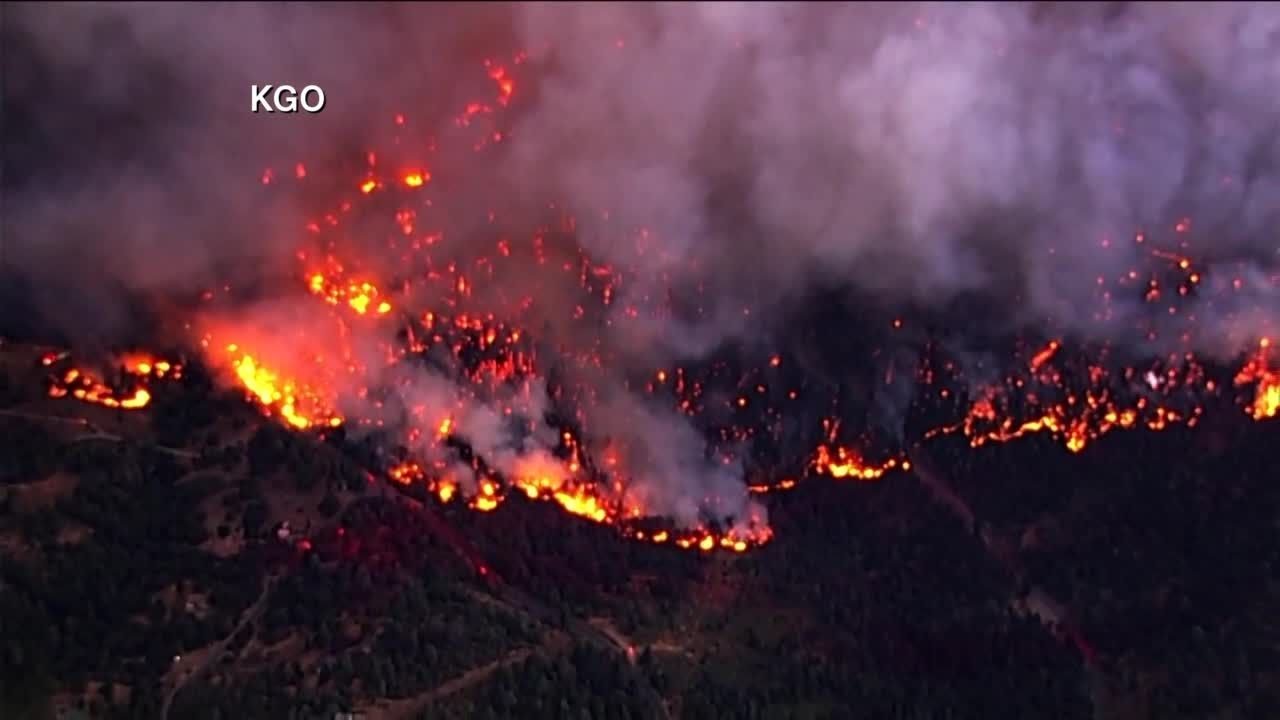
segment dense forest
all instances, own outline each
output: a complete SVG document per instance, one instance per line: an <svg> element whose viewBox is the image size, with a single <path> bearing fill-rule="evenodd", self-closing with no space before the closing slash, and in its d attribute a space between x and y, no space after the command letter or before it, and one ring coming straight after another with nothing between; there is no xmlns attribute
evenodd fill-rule
<svg viewBox="0 0 1280 720"><path fill-rule="evenodd" d="M628 541L615 531L515 497L489 514L428 501L368 476L361 448L282 430L194 377L165 391L145 414L49 403L10 383L0 430L0 703L3 718L99 717L104 718L388 717L747 718L1183 718L1280 716L1280 639L1274 627L1280 490L1269 480L1276 426L1260 423L1218 434L1212 446L1186 431L1118 433L1075 455L1044 437L979 448L946 438L925 445L930 469L866 481L805 477L795 491L766 496L776 539L750 553L703 553ZM973 512L973 524L939 498L941 481ZM48 419L81 412L75 423Z"/></svg>

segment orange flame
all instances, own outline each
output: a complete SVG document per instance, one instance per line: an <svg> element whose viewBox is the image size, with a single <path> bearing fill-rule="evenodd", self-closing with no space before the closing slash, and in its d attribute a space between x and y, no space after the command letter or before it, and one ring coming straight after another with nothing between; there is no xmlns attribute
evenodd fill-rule
<svg viewBox="0 0 1280 720"><path fill-rule="evenodd" d="M48 396L55 398L69 397L83 402L116 409L137 410L147 407L153 396L144 384L150 380L177 379L181 377L181 365L142 353L130 353L119 358L117 367L128 384L134 386L129 390L121 392L103 379L87 369L73 367L66 370L59 376L52 378L48 390ZM47 367L67 358L67 353L57 354L47 354L41 358L41 363Z"/></svg>
<svg viewBox="0 0 1280 720"><path fill-rule="evenodd" d="M385 315L393 309L387 300L379 300L380 292L374 284L366 281L353 281L343 284L328 278L321 272L313 272L308 275L308 288L312 294L319 296L332 305L345 304L358 314L365 315L372 309L377 315Z"/></svg>
<svg viewBox="0 0 1280 720"><path fill-rule="evenodd" d="M278 373L263 366L257 358L241 349L234 343L224 347L235 375L242 387L269 413L276 413L290 426L303 430L316 426L339 427L342 423L342 418L328 408L320 393L294 380L281 377Z"/></svg>
<svg viewBox="0 0 1280 720"><path fill-rule="evenodd" d="M848 478L867 481L878 480L888 472L898 469L910 470L910 461L891 458L878 465L866 464L857 453L844 447L837 447L833 452L824 444L818 446L812 464L816 472L838 479Z"/></svg>
<svg viewBox="0 0 1280 720"><path fill-rule="evenodd" d="M1259 347L1238 373L1235 379L1236 386L1256 383L1256 387L1254 401L1246 410L1253 419L1260 420L1275 418L1280 412L1280 368L1271 366L1271 343L1269 338L1262 338L1259 343Z"/></svg>

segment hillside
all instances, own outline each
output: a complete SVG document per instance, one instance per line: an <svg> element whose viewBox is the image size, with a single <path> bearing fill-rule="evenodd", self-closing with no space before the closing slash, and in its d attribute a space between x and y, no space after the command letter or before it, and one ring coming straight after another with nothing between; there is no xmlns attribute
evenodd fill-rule
<svg viewBox="0 0 1280 720"><path fill-rule="evenodd" d="M73 707L104 718L330 717L347 710L372 718L455 717L957 717L1142 718L1264 717L1277 710L1274 620L1265 611L1277 601L1275 529L1280 491L1268 481L1276 426L1269 422L1219 431L1208 448L1203 433L1115 433L1076 455L1039 436L976 450L946 438L916 448L917 470L867 482L806 476L792 492L766 494L775 540L746 553L705 552L634 542L605 527L516 496L486 514L421 496L366 473L354 453L312 436L283 432L236 398L215 392L194 373L137 413L48 398L22 374L32 351L8 345L0 497L5 717L44 718Z"/></svg>

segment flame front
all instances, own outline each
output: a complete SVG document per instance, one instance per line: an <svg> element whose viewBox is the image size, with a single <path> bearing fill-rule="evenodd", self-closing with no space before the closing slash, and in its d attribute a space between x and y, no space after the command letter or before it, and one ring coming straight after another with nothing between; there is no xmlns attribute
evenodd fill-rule
<svg viewBox="0 0 1280 720"><path fill-rule="evenodd" d="M854 450L843 447L838 447L832 450L825 445L819 445L814 455L812 466L820 474L825 474L837 479L845 478L868 481L878 480L887 473L897 469L910 470L910 461L893 458L879 464L865 464Z"/></svg>
<svg viewBox="0 0 1280 720"><path fill-rule="evenodd" d="M69 397L86 403L126 410L137 410L148 407L153 397L146 385L149 381L166 379L175 380L181 378L181 365L143 353L129 353L118 358L113 369L121 375L120 382L110 383L87 368L68 367L49 380L48 396L55 398ZM66 362L68 355L50 353L42 357L41 364L49 368Z"/></svg>
<svg viewBox="0 0 1280 720"><path fill-rule="evenodd" d="M230 344L225 347L236 376L241 384L265 410L276 413L289 425L298 429L306 429L316 426L339 427L343 420L324 405L319 393L291 379L283 378L277 373L262 366L252 355L241 351L236 344Z"/></svg>
<svg viewBox="0 0 1280 720"><path fill-rule="evenodd" d="M591 374L620 364L593 339L595 328L671 318L670 298L629 287L623 270L589 255L571 239L577 222L567 215L520 238L503 233L489 239L452 243L440 218L440 193L450 174L432 162L382 165L371 151L360 174L340 177L345 198L307 223L294 279L311 315L279 319L272 309L192 321L206 361L268 415L299 431L320 431L340 427L402 433L386 478L397 485L422 487L442 503L457 503L481 512L495 512L510 498L552 503L569 514L612 527L638 541L708 552L721 549L742 552L770 541L772 532L750 497L801 487L796 478L741 488L747 503L717 515L721 498L696 498L699 512L717 519L682 528L664 520L637 481L630 447L594 426L599 399L589 383L559 379L558 367ZM926 439L955 435L975 447L1041 434L1053 437L1075 454L1110 431L1198 424L1207 400L1224 392L1192 353L1174 353L1139 367L1110 362L1107 348L1091 348L1083 361L1067 338L1039 339L1019 347L1013 369L995 382L971 382L953 361L921 351L917 393L929 400L958 401L952 412L921 435ZM794 357L773 352L749 368L658 367L626 384L683 422L715 415L709 456L731 466L754 439L783 437L789 408L808 391L793 378ZM1140 233L1132 239L1149 267L1134 268L1119 278L1098 278L1101 321L1109 320L1110 297L1127 291L1164 316L1177 316L1206 285L1207 269L1197 266L1185 244L1161 250ZM120 359L120 382L113 383L51 355L45 365L59 367L48 393L122 409L144 408L152 397L145 383L181 375L177 363L133 354ZM837 416L829 416L799 472L867 483L912 467L903 449L848 436ZM507 140L495 117L516 98L518 55L510 62L486 61L484 72L493 95L465 105L453 123L477 152ZM1280 375L1268 340L1262 339L1235 373L1235 388L1249 396L1246 413L1257 421L1280 413ZM543 299L523 294L522 287L564 286L565 323L583 343L562 343L551 360L540 356L538 315ZM291 172L264 171L260 181L268 185L285 176L312 183L324 173L297 163ZM627 252L652 253L648 229L626 229ZM397 114L395 144L402 149L415 142L408 118ZM488 443L497 426L516 427L519 444ZM724 398L707 388L716 372L731 373ZM495 201L486 221L498 227L503 203ZM1185 237L1193 225L1180 218L1173 231ZM1137 330L1151 340L1163 328L1154 324ZM371 215L382 222L383 235L367 230ZM1225 292L1239 292L1246 283L1238 276ZM561 413L548 413L549 397ZM370 253L367 242L385 243Z"/></svg>
<svg viewBox="0 0 1280 720"><path fill-rule="evenodd" d="M403 345L388 344L378 351L388 366L399 367L426 357L444 358L464 387L406 411L413 419L405 444L412 457L388 470L389 479L400 484L424 484L442 503L461 499L478 512L496 511L512 494L555 504L572 515L616 527L637 540L706 551L723 548L741 551L768 541L772 532L760 517L735 518L730 529L706 527L642 531L639 522L653 513L643 493L632 486L623 453L583 447L583 429L559 428L559 443L505 457L505 450L472 448L470 459L462 463L449 447L475 439L470 414L477 407L537 431L533 383L546 374L530 340L536 333L520 322L536 298L511 295L501 278L562 274L576 281L582 297L570 303L573 323L601 321L600 308L612 308L621 296L623 273L590 257L576 245L568 252L548 240L555 228L542 228L525 242L504 235L489 248L447 253L444 230L427 226L435 203L436 177L422 168L403 171L392 181L370 151L357 198L378 195L380 203L404 202L393 209L387 245L400 265L391 272L365 264L342 240L325 239L321 252L300 252L300 275L308 292L335 312L337 332L311 342L340 346L368 323L392 323L402 328ZM1078 453L1109 431L1136 428L1159 430L1178 424L1196 425L1204 410L1196 398L1218 390L1192 355L1172 357L1150 367L1112 371L1102 358L1079 371L1060 337L1026 349L1017 371L995 383L974 386L960 419L923 432L925 439L959 433L974 447L1045 433L1059 439L1069 451ZM321 428L345 422L333 409L341 392L267 369L258 357L229 349L236 378L261 407L297 429ZM745 370L728 405L743 421L719 428L719 439L726 447L780 431L784 417L774 402L796 402L798 390L773 391L788 369L783 355L774 353L758 368ZM841 423L832 417L824 422L824 440L811 452L806 471L839 480L875 481L912 467L903 449L865 447L841 437ZM1186 253L1155 248L1144 251L1152 262L1175 273L1175 281L1138 268L1118 280L1098 279L1103 298L1132 289L1153 306L1191 298L1202 286L1203 272ZM494 99L469 103L455 119L459 130L477 133L471 147L480 152L505 137L490 124L497 112L511 103L516 86L511 68L492 59L484 65L499 94ZM655 401L668 402L681 417L700 418L710 401L703 378L682 367L655 369L642 386ZM1280 378L1268 363L1266 342L1237 376L1237 385L1257 384L1250 415L1258 420L1274 416L1280 403ZM349 199L306 226L313 236L340 235L355 207ZM559 362L589 368L607 367L611 360L592 345L561 348ZM554 393L575 399L575 424L590 426L593 391L585 387L559 387ZM632 298L606 321L612 323L670 314L667 306L647 307ZM939 379L952 369L920 367L921 392L947 398L952 391ZM344 384L360 403L384 411L369 380ZM793 478L744 489L753 495L797 488ZM348 418L347 422L383 428L383 420L373 416ZM645 253L648 231L640 231L635 251ZM1153 248L1141 233L1133 239L1140 248ZM1180 219L1178 233L1190 232L1190 220ZM563 231L573 232L574 219L565 217ZM408 127L406 117L399 115L395 126ZM1174 402L1181 392L1193 401Z"/></svg>

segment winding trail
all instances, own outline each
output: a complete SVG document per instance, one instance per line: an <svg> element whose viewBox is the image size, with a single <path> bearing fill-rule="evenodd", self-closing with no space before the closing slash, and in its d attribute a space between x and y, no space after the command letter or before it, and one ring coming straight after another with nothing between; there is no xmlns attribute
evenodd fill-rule
<svg viewBox="0 0 1280 720"><path fill-rule="evenodd" d="M1 417L9 417L40 422L46 422L77 426L85 429L85 433L70 440L67 446L95 440L102 440L119 443L131 440L121 435L105 432L85 418L61 416L7 409L1 409L0 413ZM195 459L199 457L198 453L186 450L148 443L146 447L178 457L189 459Z"/></svg>
<svg viewBox="0 0 1280 720"><path fill-rule="evenodd" d="M491 662L475 667L452 679L447 681L436 687L411 697L394 700L380 700L359 710L369 720L411 720L420 716L430 704L479 684L500 670L521 663L535 653L538 649L526 647L514 650Z"/></svg>
<svg viewBox="0 0 1280 720"><path fill-rule="evenodd" d="M177 695L185 685L211 668L222 656L227 646L236 635L258 619L266 609L268 600L277 579L273 576L268 576L261 593L255 602L244 611L239 622L224 638L206 649L198 665L174 678L173 685L165 695L159 716L161 720L167 720L173 702Z"/></svg>

